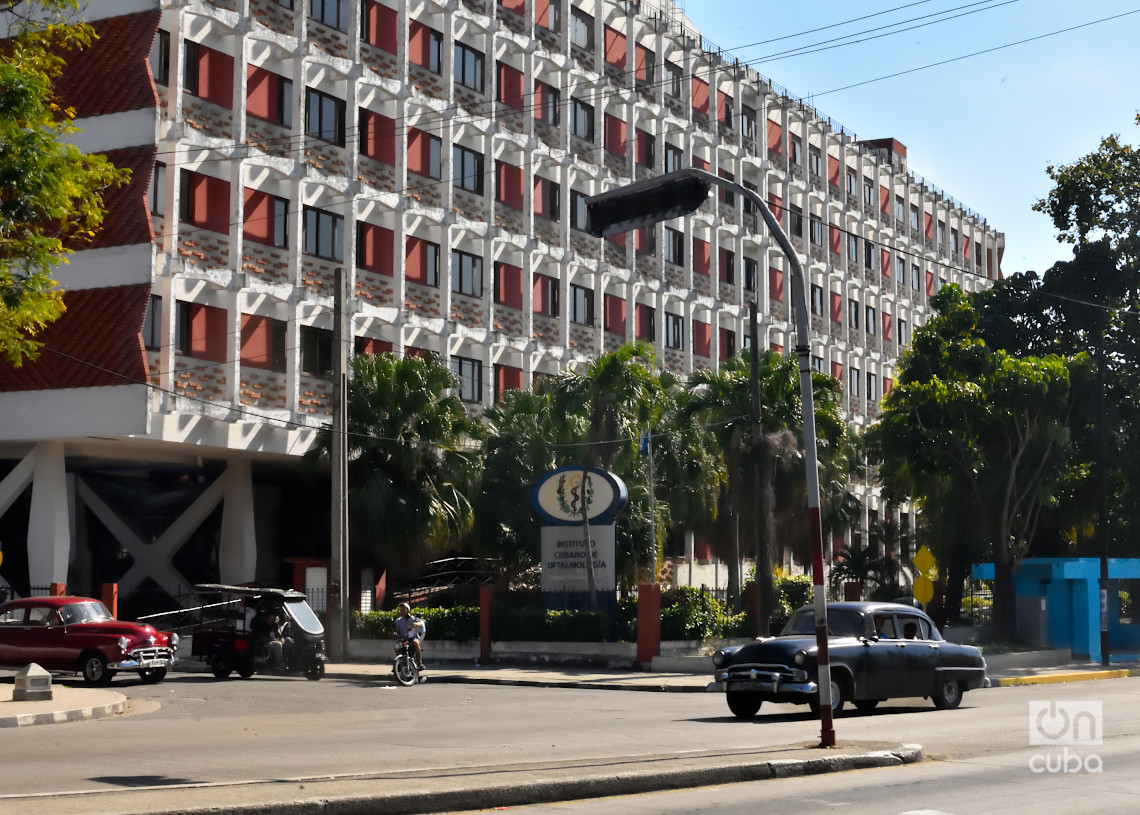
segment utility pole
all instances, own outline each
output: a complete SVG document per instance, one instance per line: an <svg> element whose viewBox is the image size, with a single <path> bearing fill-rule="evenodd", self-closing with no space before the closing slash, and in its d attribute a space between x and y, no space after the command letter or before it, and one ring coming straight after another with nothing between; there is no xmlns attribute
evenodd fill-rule
<svg viewBox="0 0 1140 815"><path fill-rule="evenodd" d="M334 273L334 331L333 354L334 406L331 439L331 550L329 584L329 651L332 662L342 662L346 659L350 602L348 572L348 544L347 423L347 360L348 356L347 343L351 341L352 334L347 307L347 276L343 268L338 266Z"/></svg>

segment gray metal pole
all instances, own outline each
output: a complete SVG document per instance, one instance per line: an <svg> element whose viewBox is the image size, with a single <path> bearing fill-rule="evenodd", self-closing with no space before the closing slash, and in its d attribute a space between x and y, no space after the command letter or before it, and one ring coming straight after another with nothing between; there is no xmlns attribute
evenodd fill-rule
<svg viewBox="0 0 1140 815"><path fill-rule="evenodd" d="M343 662L347 654L350 603L348 574L347 473L347 406L348 384L347 368L348 350L347 343L353 339L347 307L347 276L342 267L336 267L334 277L334 350L333 354L334 408L331 439L331 503L332 515L329 602L329 651L332 662Z"/></svg>

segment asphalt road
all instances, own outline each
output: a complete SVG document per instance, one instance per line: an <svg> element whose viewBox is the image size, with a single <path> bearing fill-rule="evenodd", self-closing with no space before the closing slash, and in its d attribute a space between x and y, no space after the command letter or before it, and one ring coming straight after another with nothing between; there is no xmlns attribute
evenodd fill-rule
<svg viewBox="0 0 1140 815"><path fill-rule="evenodd" d="M130 698L127 715L102 720L8 730L0 742L0 813L36 811L34 800L50 801L46 796L87 794L94 804L104 794L142 787L232 787L260 782L314 784L323 779L377 775L423 779L481 773L508 782L535 768L602 769L619 762L655 762L684 756L729 756L815 745L819 724L802 707L766 706L752 723L734 720L721 695L437 684L400 689L374 680L275 678L217 681L205 674L172 673L163 684L148 686L124 677L112 687ZM1130 760L1140 726L1140 678L979 690L969 693L958 711L937 711L922 699L885 705L870 715L851 713L835 721L838 741L875 745L922 744L928 757L985 768L1012 761L1029 746L1029 702L1102 703L1105 743ZM902 769L842 774L873 786ZM903 788L899 795L913 794L915 809L954 810L922 805L919 791ZM1041 777L1019 768L1013 778L1036 783ZM1123 772L1106 758L1104 774ZM1070 805L1083 812L1085 799L1073 796ZM171 801L183 793L170 789Z"/></svg>

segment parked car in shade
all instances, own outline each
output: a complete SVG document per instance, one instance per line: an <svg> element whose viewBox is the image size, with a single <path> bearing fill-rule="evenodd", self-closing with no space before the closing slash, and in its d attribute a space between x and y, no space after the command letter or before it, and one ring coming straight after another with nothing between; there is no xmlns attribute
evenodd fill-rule
<svg viewBox="0 0 1140 815"><path fill-rule="evenodd" d="M21 667L35 663L47 670L79 673L88 685L108 684L117 671L135 670L144 682L153 683L161 681L175 660L178 634L157 631L153 626L116 620L100 600L75 596L52 596L16 599L0 605L0 664L11 667Z"/></svg>
<svg viewBox="0 0 1140 815"><path fill-rule="evenodd" d="M938 709L957 708L965 691L985 686L985 662L978 647L946 643L933 621L920 609L896 603L868 602L828 603L827 612L832 708L837 715L849 700L861 711L869 711L885 700L910 697L930 698ZM729 708L738 718L752 718L764 702L805 703L818 712L817 653L814 606L806 606L793 613L779 637L764 638L748 644L718 650L713 656L715 686L725 693Z"/></svg>

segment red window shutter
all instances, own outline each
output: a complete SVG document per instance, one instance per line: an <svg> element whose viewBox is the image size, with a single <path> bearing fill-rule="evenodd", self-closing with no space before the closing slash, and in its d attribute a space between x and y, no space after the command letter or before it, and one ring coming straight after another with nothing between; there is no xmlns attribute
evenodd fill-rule
<svg viewBox="0 0 1140 815"><path fill-rule="evenodd" d="M363 337L357 339L357 345L358 353L369 355L374 355L393 351L393 346L392 342L374 338Z"/></svg>
<svg viewBox="0 0 1140 815"><path fill-rule="evenodd" d="M781 270L774 268L769 268L769 295L770 299L783 302L784 293L784 276Z"/></svg>
<svg viewBox="0 0 1140 815"><path fill-rule="evenodd" d="M925 237L928 239L932 238L933 234L933 217L931 213L924 213L924 229Z"/></svg>
<svg viewBox="0 0 1140 815"><path fill-rule="evenodd" d="M711 546L706 540L694 540L694 556L697 561L707 561L711 559Z"/></svg>
<svg viewBox="0 0 1140 815"><path fill-rule="evenodd" d="M986 249L986 261L987 277L992 279L993 275L993 253L992 249Z"/></svg>
<svg viewBox="0 0 1140 815"><path fill-rule="evenodd" d="M841 186L840 162L837 158L829 155L828 158L828 177L829 185L837 188Z"/></svg>
<svg viewBox="0 0 1140 815"><path fill-rule="evenodd" d="M368 40L369 44L378 47L391 54L395 54L397 49L396 35L398 20L396 10L385 6L380 3L369 0L366 5Z"/></svg>
<svg viewBox="0 0 1140 815"><path fill-rule="evenodd" d="M605 45L605 61L622 71L626 71L626 37L611 27L606 26L604 31Z"/></svg>
<svg viewBox="0 0 1140 815"><path fill-rule="evenodd" d="M643 340L654 340L651 330L654 324L654 310L652 306L645 304L635 304L635 324L634 328L636 338Z"/></svg>
<svg viewBox="0 0 1140 815"><path fill-rule="evenodd" d="M498 100L507 105L522 110L524 106L524 76L522 72L511 66L499 61L498 66Z"/></svg>
<svg viewBox="0 0 1140 815"><path fill-rule="evenodd" d="M769 193L768 200L769 208L777 220L782 221L783 211L782 200L779 196Z"/></svg>
<svg viewBox="0 0 1140 815"><path fill-rule="evenodd" d="M829 225L829 251L837 254L841 252L842 240L842 230L839 226L833 225Z"/></svg>
<svg viewBox="0 0 1140 815"><path fill-rule="evenodd" d="M240 360L242 365L255 368L272 369L271 319L267 317L242 313L241 321Z"/></svg>
<svg viewBox="0 0 1140 815"><path fill-rule="evenodd" d="M933 296L934 292L934 274L931 272L926 272L926 292L928 296Z"/></svg>
<svg viewBox="0 0 1140 815"><path fill-rule="evenodd" d="M496 266L496 302L517 309L521 309L523 305L523 270L519 267L500 262Z"/></svg>
<svg viewBox="0 0 1140 815"><path fill-rule="evenodd" d="M650 148L652 141L652 134L639 129L635 129L635 161L638 165L652 167L652 152Z"/></svg>
<svg viewBox="0 0 1140 815"><path fill-rule="evenodd" d="M605 147L609 151L622 156L626 156L626 123L617 117L605 114Z"/></svg>
<svg viewBox="0 0 1140 815"><path fill-rule="evenodd" d="M244 212L243 235L244 239L264 244L272 245L274 228L272 202L274 197L265 192L244 188Z"/></svg>
<svg viewBox="0 0 1140 815"><path fill-rule="evenodd" d="M893 319L891 314L883 311L882 316L882 333L883 339L889 341L893 339Z"/></svg>
<svg viewBox="0 0 1140 815"><path fill-rule="evenodd" d="M784 349L782 345L777 343L770 343L769 350L775 353L779 354L783 354Z"/></svg>
<svg viewBox="0 0 1140 815"><path fill-rule="evenodd" d="M711 356L711 331L710 324L695 319L692 321L693 329L693 351L695 355L707 358Z"/></svg>
<svg viewBox="0 0 1140 815"><path fill-rule="evenodd" d="M710 170L711 165L708 161L696 156L693 156L692 161L692 166L698 169L701 169L706 171Z"/></svg>
<svg viewBox="0 0 1140 815"><path fill-rule="evenodd" d="M842 363L836 362L831 362L831 376L839 381L841 386L843 385L843 367Z"/></svg>
<svg viewBox="0 0 1140 815"><path fill-rule="evenodd" d="M554 182L549 181L549 180L535 175L533 186L534 193L533 197L534 215L546 218L553 218L556 212L551 208L552 204L550 200Z"/></svg>
<svg viewBox="0 0 1140 815"><path fill-rule="evenodd" d="M248 115L265 120L274 120L273 109L276 105L275 83L273 82L274 74L262 68L251 66L247 66L247 98L246 105Z"/></svg>
<svg viewBox="0 0 1140 815"><path fill-rule="evenodd" d="M767 122L767 149L772 152L779 154L783 154L783 146L782 129L779 123L769 120Z"/></svg>
<svg viewBox="0 0 1140 815"><path fill-rule="evenodd" d="M970 235L963 233L962 237L963 245L964 259L968 261L971 257L971 244Z"/></svg>
<svg viewBox="0 0 1140 815"><path fill-rule="evenodd" d="M890 191L884 186L880 185L880 210L885 214L889 213L890 209Z"/></svg>
<svg viewBox="0 0 1140 815"><path fill-rule="evenodd" d="M729 349L730 343L729 339L732 334L730 329L722 327L718 329L719 339L719 343L718 356L721 361L726 360L730 358Z"/></svg>
<svg viewBox="0 0 1140 815"><path fill-rule="evenodd" d="M890 265L891 255L889 250L885 248L881 250L881 273L885 276L890 276Z"/></svg>
<svg viewBox="0 0 1140 815"><path fill-rule="evenodd" d="M711 274L711 250L709 242L697 238L693 238L693 262L694 272L707 276Z"/></svg>
<svg viewBox="0 0 1140 815"><path fill-rule="evenodd" d="M615 245L624 248L627 244L627 233L623 232L608 236L604 239Z"/></svg>
<svg viewBox="0 0 1140 815"><path fill-rule="evenodd" d="M519 14L523 14L525 10L525 0L498 0L500 6L508 10Z"/></svg>
<svg viewBox="0 0 1140 815"><path fill-rule="evenodd" d="M647 251L651 245L651 237L653 233L649 232L653 227L643 227L638 229L634 233L634 242L635 250L643 253Z"/></svg>
<svg viewBox="0 0 1140 815"><path fill-rule="evenodd" d="M217 362L222 362L226 360L226 339L228 334L227 313L224 309L206 306L201 307L205 313L204 334L201 350L196 356L205 359Z"/></svg>
<svg viewBox="0 0 1140 815"><path fill-rule="evenodd" d="M535 21L540 27L549 28L549 14L550 0L534 0Z"/></svg>
<svg viewBox="0 0 1140 815"><path fill-rule="evenodd" d="M523 384L523 373L522 369L511 366L496 364L495 368L496 384L496 401L500 403L506 391L513 390L522 390Z"/></svg>
<svg viewBox="0 0 1140 815"><path fill-rule="evenodd" d="M395 120L378 113L368 110L364 110L364 155L388 165L395 166Z"/></svg>
<svg viewBox="0 0 1140 815"><path fill-rule="evenodd" d="M405 279L410 282L426 284L426 257L423 239L410 236L406 239L405 256Z"/></svg>
<svg viewBox="0 0 1140 815"><path fill-rule="evenodd" d="M198 49L199 57L198 72L200 97L224 108L231 109L233 104L233 75L234 61L232 56L199 44Z"/></svg>
<svg viewBox="0 0 1140 815"><path fill-rule="evenodd" d="M692 79L692 109L696 112L703 114L707 116L709 112L709 86L707 81L698 78L694 76Z"/></svg>
<svg viewBox="0 0 1140 815"><path fill-rule="evenodd" d="M835 292L830 292L830 317L832 322L839 323L842 321L842 295Z"/></svg>
<svg viewBox="0 0 1140 815"><path fill-rule="evenodd" d="M428 146L430 138L428 134L415 128L408 128L408 152L407 159L409 172L419 175L429 175L428 156Z"/></svg>
<svg viewBox="0 0 1140 815"><path fill-rule="evenodd" d="M425 68L429 68L429 62L431 31L429 27L418 21L412 20L409 24L408 58L411 63Z"/></svg>
<svg viewBox="0 0 1140 815"><path fill-rule="evenodd" d="M893 381L891 378L885 377L883 379L883 394L884 396L890 392L893 386Z"/></svg>
<svg viewBox="0 0 1140 815"><path fill-rule="evenodd" d="M229 181L195 173L191 176L190 187L184 194L190 195L193 201L192 210L194 217L192 223L196 226L222 233L229 233Z"/></svg>
<svg viewBox="0 0 1140 815"><path fill-rule="evenodd" d="M551 277L537 273L535 273L533 278L532 295L532 310L536 313L548 313L552 305L550 301L550 294L552 290L557 284Z"/></svg>
<svg viewBox="0 0 1140 815"><path fill-rule="evenodd" d="M498 162L497 167L498 174L497 185L497 200L506 205L519 210L523 209L523 173L522 168L503 162Z"/></svg>
<svg viewBox="0 0 1140 815"><path fill-rule="evenodd" d="M393 276L393 256L395 235L393 231L372 223L358 222L358 228L361 234L360 241L361 252L357 258L357 265L361 268L388 276Z"/></svg>
<svg viewBox="0 0 1140 815"><path fill-rule="evenodd" d="M626 331L626 320L625 299L607 293L604 297L604 327L607 332L624 336Z"/></svg>
<svg viewBox="0 0 1140 815"><path fill-rule="evenodd" d="M723 120L727 104L728 96L725 92L718 90L717 93L717 103L718 115Z"/></svg>
<svg viewBox="0 0 1140 815"><path fill-rule="evenodd" d="M652 62L651 53L648 49L640 45L635 45L635 75L636 79L644 81L648 79L648 73L647 68L651 67Z"/></svg>

